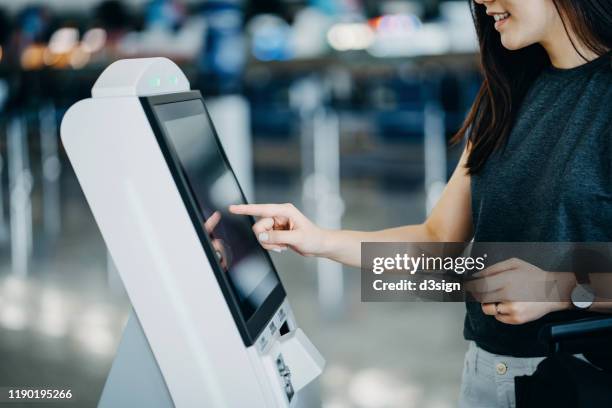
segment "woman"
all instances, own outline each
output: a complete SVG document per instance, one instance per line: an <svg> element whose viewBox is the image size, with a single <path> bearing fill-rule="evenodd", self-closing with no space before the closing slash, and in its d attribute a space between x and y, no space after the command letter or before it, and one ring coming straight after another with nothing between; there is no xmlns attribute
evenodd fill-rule
<svg viewBox="0 0 612 408"><path fill-rule="evenodd" d="M279 251L289 248L303 255L324 257L352 266L360 267L360 243L377 241L418 242L510 242L514 241L535 242L612 242L612 60L612 3L607 0L474 0L471 6L480 43L484 82L463 127L455 138L457 142L467 136L467 147L439 202L423 224L372 232L340 231L325 230L314 225L291 204L233 206L231 212L261 217L253 228L266 249ZM460 405L468 407L514 407L514 376L532 373L545 352L537 341L537 333L543 322L576 318L590 312L612 312L610 303L596 302L586 311L575 311L571 302L519 302L497 299L490 303L468 303L464 334L470 342L464 370ZM548 273L522 260L497 264L495 272L505 274ZM567 283L563 290L571 291L576 281Z"/></svg>

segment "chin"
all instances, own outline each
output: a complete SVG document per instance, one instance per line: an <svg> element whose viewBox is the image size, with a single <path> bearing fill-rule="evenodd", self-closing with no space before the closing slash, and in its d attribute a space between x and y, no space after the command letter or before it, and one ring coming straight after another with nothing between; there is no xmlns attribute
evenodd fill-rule
<svg viewBox="0 0 612 408"><path fill-rule="evenodd" d="M501 38L501 42L504 48L509 49L507 50L513 51L521 49L525 47L527 45L522 42L523 41L518 41L515 39L507 35L502 35Z"/></svg>

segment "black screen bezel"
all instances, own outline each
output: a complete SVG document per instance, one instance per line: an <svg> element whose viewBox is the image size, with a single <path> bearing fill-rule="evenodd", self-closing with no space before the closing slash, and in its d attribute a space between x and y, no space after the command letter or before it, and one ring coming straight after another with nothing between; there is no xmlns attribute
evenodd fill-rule
<svg viewBox="0 0 612 408"><path fill-rule="evenodd" d="M267 251L263 251L272 269L279 282L264 302L253 314L248 320L244 318L240 308L239 302L231 288L228 279L215 255L209 238L201 227L205 221L197 206L196 200L187 182L187 178L172 145L168 140L163 127L153 107L157 105L194 100L200 100L204 108L205 114L209 122L218 147L223 158L239 188L243 201L247 202L246 198L226 155L202 97L199 91L189 91L180 93L151 96L139 98L170 171L200 240L203 248L215 274L217 280L243 340L247 347L251 346L263 331L285 299L286 293L276 269ZM253 217L249 217L252 225L255 221Z"/></svg>

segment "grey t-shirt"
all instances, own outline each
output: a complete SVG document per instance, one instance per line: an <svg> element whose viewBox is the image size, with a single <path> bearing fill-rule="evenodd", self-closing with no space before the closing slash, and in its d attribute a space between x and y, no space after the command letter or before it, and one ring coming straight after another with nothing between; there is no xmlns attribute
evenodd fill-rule
<svg viewBox="0 0 612 408"><path fill-rule="evenodd" d="M480 173L471 177L473 227L476 241L483 242L612 242L612 54L609 53L579 67L563 70L550 66L544 70L531 87L517 116L505 149L492 155ZM536 321L521 325L509 325L483 314L479 303L468 303L464 329L465 339L473 340L482 348L493 353L523 357L543 356L547 349L537 341L538 330L547 322L568 320L588 316L590 312L568 311L552 313Z"/></svg>

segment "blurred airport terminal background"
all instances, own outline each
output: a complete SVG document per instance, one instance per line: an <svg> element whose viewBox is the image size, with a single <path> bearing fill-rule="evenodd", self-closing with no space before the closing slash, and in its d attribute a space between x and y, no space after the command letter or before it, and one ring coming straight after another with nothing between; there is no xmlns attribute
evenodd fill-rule
<svg viewBox="0 0 612 408"><path fill-rule="evenodd" d="M185 71L194 89L201 89L231 160L249 198L256 202L293 202L320 226L372 230L422 221L440 193L456 164L461 146L449 147L448 140L459 128L480 84L476 39L467 1L409 0L0 0L0 386L54 386L72 389L79 407L95 407L120 339L130 305L59 139L59 125L66 109L77 100L89 97L93 82L107 65L120 58L163 56L171 58ZM286 287L298 320L329 362L321 381L321 397L325 408L449 408L455 406L466 344L462 337L464 304L402 303L360 303L360 271L317 259L304 259L293 253L272 254Z"/></svg>

